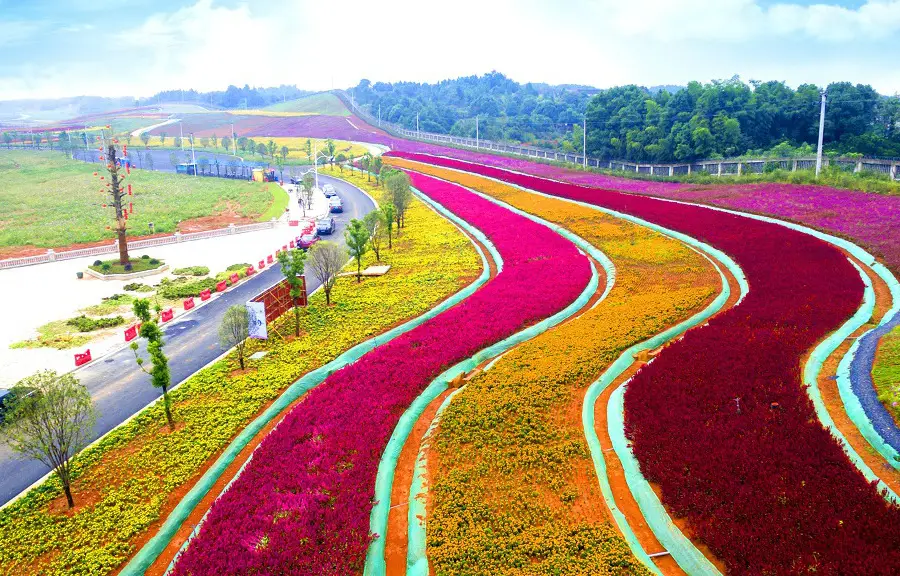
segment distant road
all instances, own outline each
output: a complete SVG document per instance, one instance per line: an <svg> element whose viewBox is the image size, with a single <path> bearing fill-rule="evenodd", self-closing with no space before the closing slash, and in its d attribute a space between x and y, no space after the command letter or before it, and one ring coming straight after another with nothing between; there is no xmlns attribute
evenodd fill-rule
<svg viewBox="0 0 900 576"><path fill-rule="evenodd" d="M179 383L223 353L218 341L218 327L227 308L235 304L242 304L283 278L277 263L225 293L214 300L170 325L164 326L165 351L168 355L173 384ZM160 391L151 385L148 376L137 368L132 350L126 347L75 372L76 377L87 386L100 413L92 438L99 437L137 412L151 401L161 396ZM5 444L0 444L0 505L5 503L47 473L48 468L39 462L18 460ZM344 205L344 213L334 214L337 224L336 231L329 239L344 245L343 231L351 218L360 219L374 208L372 201L360 190L342 181L320 174L319 181L333 184ZM315 278L307 277L307 285L310 292L318 287L319 283Z"/></svg>

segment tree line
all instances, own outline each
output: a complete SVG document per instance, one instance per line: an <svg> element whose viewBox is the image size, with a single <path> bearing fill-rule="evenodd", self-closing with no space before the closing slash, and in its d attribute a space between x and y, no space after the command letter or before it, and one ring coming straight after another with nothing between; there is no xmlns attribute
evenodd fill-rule
<svg viewBox="0 0 900 576"><path fill-rule="evenodd" d="M357 102L366 107L372 115L414 131L417 121L420 130L475 138L477 117L479 134L484 139L524 143L570 152L583 152L585 124L588 156L648 162L675 162L743 156L791 156L812 154L817 140L822 87L806 83L795 89L780 81L742 81L738 77L706 83L692 82L683 87L645 87L630 85L601 90L580 86L553 86L517 83L496 72L481 76L471 76L432 84L371 82L365 79L349 92ZM825 151L834 154L856 154L879 157L900 157L900 97L879 95L870 85L836 82L825 87L828 97L825 125Z"/></svg>

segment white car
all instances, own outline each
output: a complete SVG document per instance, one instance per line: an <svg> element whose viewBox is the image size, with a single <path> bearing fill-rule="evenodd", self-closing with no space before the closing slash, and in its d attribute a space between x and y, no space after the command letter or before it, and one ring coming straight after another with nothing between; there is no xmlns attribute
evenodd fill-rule
<svg viewBox="0 0 900 576"><path fill-rule="evenodd" d="M325 184L322 190L324 194L327 198L330 198L336 196L336 192L334 186L330 184Z"/></svg>
<svg viewBox="0 0 900 576"><path fill-rule="evenodd" d="M343 212L343 208L341 199L337 196L332 196L329 200L329 209L331 213L338 212Z"/></svg>

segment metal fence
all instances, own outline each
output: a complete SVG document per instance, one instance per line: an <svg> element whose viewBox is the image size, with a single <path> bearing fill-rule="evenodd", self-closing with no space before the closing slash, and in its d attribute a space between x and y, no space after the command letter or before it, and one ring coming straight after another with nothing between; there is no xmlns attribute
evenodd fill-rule
<svg viewBox="0 0 900 576"><path fill-rule="evenodd" d="M172 235L131 241L127 242L129 249L139 249L184 242L257 231L274 228L277 220L273 219L271 221L239 226L230 225L226 228L185 234L176 233ZM45 254L4 260L0 260L0 270L45 263L100 255L118 252L118 241L108 245L58 252L51 249Z"/></svg>
<svg viewBox="0 0 900 576"><path fill-rule="evenodd" d="M336 91L339 98L360 118L396 136L408 139L522 156L548 161L589 166L595 168L628 172L643 175L664 176L668 177L704 173L714 176L735 175L763 172L771 167L791 171L815 169L816 157L705 160L682 163L670 163L660 164L614 160L606 160L585 156L581 154L561 152L523 145L512 145L486 140L411 130L389 122L380 121L361 108L343 91ZM885 174L895 181L900 180L900 161L868 158L823 158L824 167L834 164L851 172L871 171Z"/></svg>

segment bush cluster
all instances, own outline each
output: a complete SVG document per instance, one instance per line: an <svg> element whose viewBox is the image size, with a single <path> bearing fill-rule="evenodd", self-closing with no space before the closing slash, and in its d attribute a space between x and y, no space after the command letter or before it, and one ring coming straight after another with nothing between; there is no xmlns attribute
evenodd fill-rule
<svg viewBox="0 0 900 576"><path fill-rule="evenodd" d="M93 318L83 315L66 320L67 325L74 327L80 332L89 332L101 329L119 326L125 323L124 317L120 316L101 318Z"/></svg>

